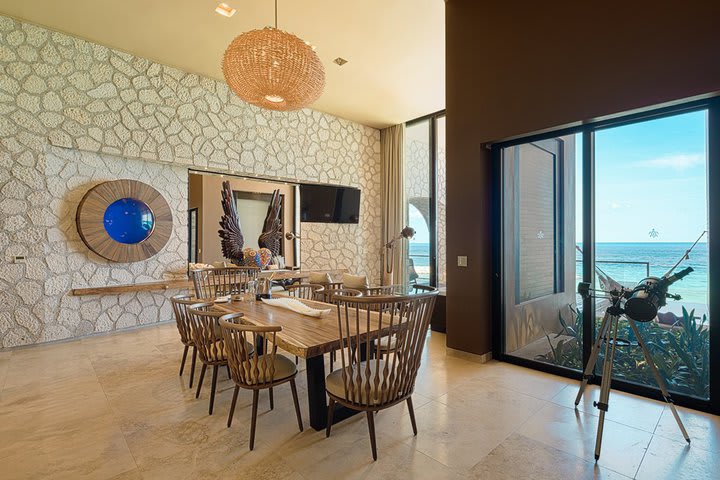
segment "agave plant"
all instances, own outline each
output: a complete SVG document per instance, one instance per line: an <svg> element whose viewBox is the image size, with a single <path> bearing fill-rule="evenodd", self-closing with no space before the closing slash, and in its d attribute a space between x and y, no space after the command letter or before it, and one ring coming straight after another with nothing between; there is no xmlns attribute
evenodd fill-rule
<svg viewBox="0 0 720 480"><path fill-rule="evenodd" d="M706 314L699 320L693 309L689 313L683 306L682 317L675 325L669 327L653 322L638 324L638 328L659 371L671 391L702 398L709 397L709 350L710 338ZM554 339L564 337L554 343L546 332L546 337L550 348L547 354L536 356L537 360L573 369L582 369L582 314L569 305L573 322L567 322L560 312L558 318L561 328L560 332L554 335ZM621 319L618 326L618 338L628 341L617 344L613 368L613 377L635 383L654 386L656 382L640 348L637 344L637 339L627 320ZM595 332L599 329L601 319L596 319ZM602 350L597 365L602 365L603 355Z"/></svg>

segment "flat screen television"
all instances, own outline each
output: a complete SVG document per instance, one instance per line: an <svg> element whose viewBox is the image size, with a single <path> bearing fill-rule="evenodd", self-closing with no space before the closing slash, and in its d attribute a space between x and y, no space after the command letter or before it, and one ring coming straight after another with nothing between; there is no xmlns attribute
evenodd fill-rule
<svg viewBox="0 0 720 480"><path fill-rule="evenodd" d="M300 189L300 218L302 222L333 223L344 223L355 224L359 223L360 195L361 191L355 188L325 185L319 185L301 184Z"/></svg>

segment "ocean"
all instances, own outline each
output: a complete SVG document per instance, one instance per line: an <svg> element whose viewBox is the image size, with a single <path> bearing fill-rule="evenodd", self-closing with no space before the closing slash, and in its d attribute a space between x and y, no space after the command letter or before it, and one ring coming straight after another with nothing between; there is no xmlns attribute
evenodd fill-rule
<svg viewBox="0 0 720 480"><path fill-rule="evenodd" d="M596 243L596 258L597 266L617 281L626 286L633 286L646 277L648 267L651 276L661 276L675 264L684 254L691 247L692 243L676 243L649 242L645 243ZM671 287L670 292L679 294L683 297L681 303L708 304L708 243L699 243L694 249L689 259L681 263L677 270L690 266L694 268L693 272L682 280L677 282ZM409 242L410 248L409 253L413 259L416 270L421 277L429 273L429 243ZM582 279L581 255L578 251L576 275L578 282Z"/></svg>
<svg viewBox="0 0 720 480"><path fill-rule="evenodd" d="M650 276L662 276L679 260L692 245L692 243L675 243L650 242L646 243L596 243L596 266L622 284L628 286L633 286L647 276L647 269L649 265ZM682 303L707 304L709 279L708 274L708 243L698 243L689 257L678 266L677 271L690 266L695 270L686 277L672 285L669 292L682 295ZM581 256L578 251L577 258L579 268ZM577 269L579 279L582 274L581 268ZM637 263L617 263L619 262L639 262ZM582 248L581 244L577 245Z"/></svg>

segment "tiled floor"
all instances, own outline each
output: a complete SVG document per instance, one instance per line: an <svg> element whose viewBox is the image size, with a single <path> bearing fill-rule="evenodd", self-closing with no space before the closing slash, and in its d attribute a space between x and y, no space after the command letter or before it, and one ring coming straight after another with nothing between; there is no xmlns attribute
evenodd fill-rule
<svg viewBox="0 0 720 480"><path fill-rule="evenodd" d="M414 438L405 405L380 412L376 418L379 460L372 462L365 418L359 415L336 425L330 438L309 428L304 373L299 373L298 382L306 430L298 433L288 385L275 389L275 411L268 411L267 396L262 396L255 451L247 449L251 394L242 390L231 429L225 426L233 386L222 374L214 416L207 416L207 388L198 401L187 385L188 375L177 377L181 351L174 325L167 324L71 342L0 352L0 474L1 478L138 479L186 478L321 479L359 478L368 479L582 479L587 478L696 479L717 478L720 470L720 418L684 409L680 412L694 442L686 446L669 411L663 404L613 391L606 427L602 455L598 465L592 460L597 420L592 401L598 390L594 388L577 411L572 407L577 385L569 380L497 362L482 365L446 354L444 335L431 334L414 396L419 435Z"/></svg>

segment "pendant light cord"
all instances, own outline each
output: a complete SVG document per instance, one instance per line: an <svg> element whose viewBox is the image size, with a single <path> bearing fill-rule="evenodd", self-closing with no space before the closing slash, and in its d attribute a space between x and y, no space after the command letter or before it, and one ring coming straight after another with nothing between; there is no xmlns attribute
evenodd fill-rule
<svg viewBox="0 0 720 480"><path fill-rule="evenodd" d="M275 0L275 29L277 29L278 22L277 21L277 0Z"/></svg>

